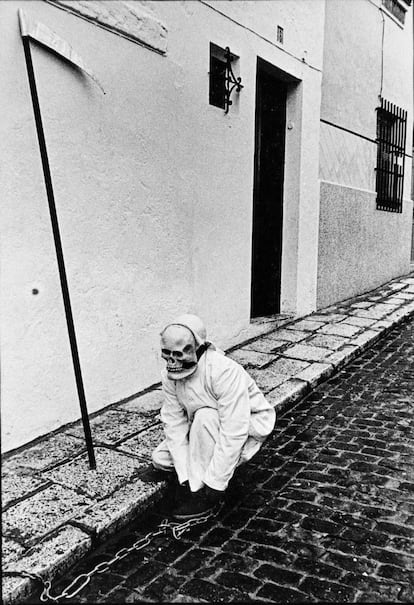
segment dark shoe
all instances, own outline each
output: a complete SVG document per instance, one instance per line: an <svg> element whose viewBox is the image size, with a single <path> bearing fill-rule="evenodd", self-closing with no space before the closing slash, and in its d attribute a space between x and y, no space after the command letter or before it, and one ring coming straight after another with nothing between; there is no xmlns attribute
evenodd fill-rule
<svg viewBox="0 0 414 605"><path fill-rule="evenodd" d="M218 492L209 488L203 488L196 492L191 492L189 497L181 505L177 506L173 512L174 520L185 521L202 517L212 513L220 501L222 496L223 492Z"/></svg>
<svg viewBox="0 0 414 605"><path fill-rule="evenodd" d="M215 505L219 503L223 499L224 495L224 491L215 490L207 485L205 485L204 489L208 500L211 502Z"/></svg>
<svg viewBox="0 0 414 605"><path fill-rule="evenodd" d="M178 477L175 484L174 503L176 507L180 505L183 501L187 500L191 495L191 491L190 490L188 480L181 484L178 481Z"/></svg>
<svg viewBox="0 0 414 605"><path fill-rule="evenodd" d="M151 467L145 470L138 478L145 483L150 482L157 483L163 481L171 481L172 471L165 471Z"/></svg>

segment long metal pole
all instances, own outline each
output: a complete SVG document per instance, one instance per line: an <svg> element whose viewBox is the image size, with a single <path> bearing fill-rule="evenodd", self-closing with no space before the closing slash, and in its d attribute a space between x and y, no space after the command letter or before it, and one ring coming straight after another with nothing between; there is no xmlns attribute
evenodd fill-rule
<svg viewBox="0 0 414 605"><path fill-rule="evenodd" d="M79 357L70 299L59 227L46 144L41 116L40 108L31 53L29 36L22 37L25 56L32 101L41 158L54 239L63 300L64 304L67 326L71 349L74 370L87 449L90 469L96 469L96 464L85 395Z"/></svg>

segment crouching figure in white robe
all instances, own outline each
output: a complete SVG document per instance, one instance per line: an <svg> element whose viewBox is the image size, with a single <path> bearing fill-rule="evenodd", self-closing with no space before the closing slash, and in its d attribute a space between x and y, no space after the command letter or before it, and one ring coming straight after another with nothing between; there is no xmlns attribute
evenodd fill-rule
<svg viewBox="0 0 414 605"><path fill-rule="evenodd" d="M227 357L211 343L206 340L206 330L201 319L194 315L182 315L161 331L161 352L168 365L162 373L162 385L165 399L160 413L166 439L153 451L152 460L154 467L163 471L175 471L184 499L175 509L173 515L179 521L206 515L220 502L237 466L251 459L273 429L276 417L274 408L268 403L254 381L241 365Z"/></svg>

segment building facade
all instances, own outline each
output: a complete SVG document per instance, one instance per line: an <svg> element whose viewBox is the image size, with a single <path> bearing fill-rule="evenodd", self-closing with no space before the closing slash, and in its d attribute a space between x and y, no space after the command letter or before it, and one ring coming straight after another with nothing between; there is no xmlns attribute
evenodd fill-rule
<svg viewBox="0 0 414 605"><path fill-rule="evenodd" d="M410 198L411 157L405 154L405 178L401 213L376 209L377 111L380 96L407 112L406 149L411 149L412 117L412 21L408 2L396 1L406 17L404 25L381 0L321 0L136 2L41 0L28 3L19 0L0 4L2 54L5 66L0 101L3 115L1 145L3 191L1 295L2 442L5 452L74 420L80 416L23 46L18 21L19 8L67 41L96 75L106 94L90 78L35 42L30 41L88 407L91 412L129 397L158 382L161 365L159 349L159 328L182 312L195 312L205 320L210 338L224 348L242 340L254 318L282 313L297 317L372 288L409 270L412 205ZM228 105L226 76L236 79Z"/></svg>
<svg viewBox="0 0 414 605"><path fill-rule="evenodd" d="M326 9L321 114L320 151L320 217L317 306L321 307L374 288L396 276L409 271L412 206L410 191L411 174L412 98L412 46L412 10L407 2L356 1L327 0ZM405 130L404 150L410 155L397 154L391 157L387 169L392 171L397 164L401 173L404 162L404 187L399 190L402 197L401 212L394 212L395 208L377 210L377 185L382 183L378 170L385 166L378 159L377 137L381 135L378 121L382 99L395 107L407 112ZM397 143L396 133L391 133L392 150ZM391 152L391 146L383 152Z"/></svg>

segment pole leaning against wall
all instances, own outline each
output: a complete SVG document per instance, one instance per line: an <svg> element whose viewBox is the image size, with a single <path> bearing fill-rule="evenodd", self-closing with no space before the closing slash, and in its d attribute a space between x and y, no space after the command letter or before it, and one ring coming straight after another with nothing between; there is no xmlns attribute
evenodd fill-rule
<svg viewBox="0 0 414 605"><path fill-rule="evenodd" d="M30 38L83 70L102 88L93 73L84 64L82 60L73 50L67 42L60 38L51 30L41 23L32 21L20 8L18 14L31 95L45 184L54 239L59 274L63 299L74 370L89 462L90 469L96 469L96 463L86 401L79 357L72 311L66 273L58 220L51 175L37 89L30 45Z"/></svg>

